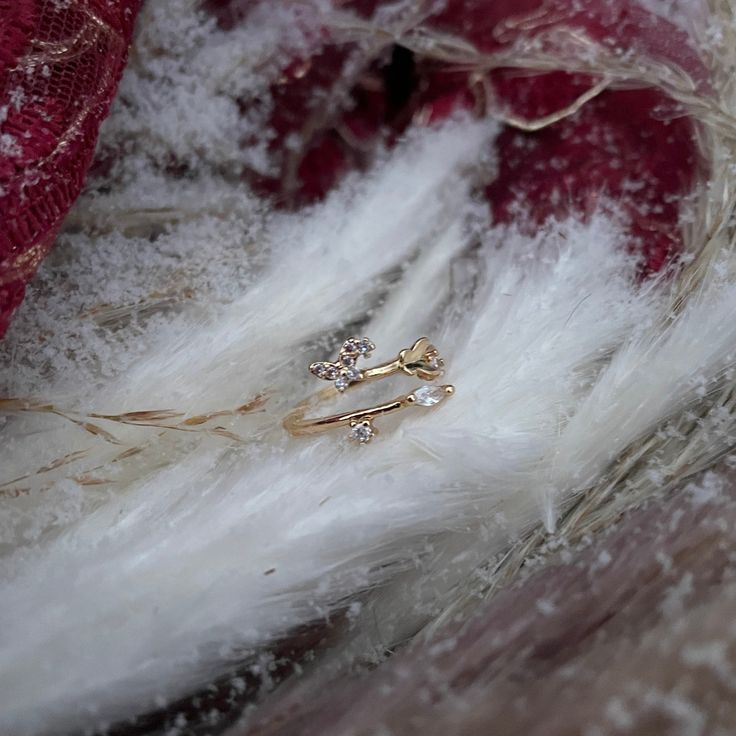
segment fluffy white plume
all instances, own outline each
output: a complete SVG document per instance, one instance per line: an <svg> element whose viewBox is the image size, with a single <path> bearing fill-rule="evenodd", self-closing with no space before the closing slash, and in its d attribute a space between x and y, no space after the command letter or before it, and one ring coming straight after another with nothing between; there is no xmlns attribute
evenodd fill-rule
<svg viewBox="0 0 736 736"><path fill-rule="evenodd" d="M264 391L269 398L261 411L230 420L227 428L245 438L242 446L213 435L104 423L123 447L143 447L141 454L121 462L110 491L83 490L70 479L3 504L26 504L9 528L27 528L32 517L52 518L57 494L72 485L84 511L42 535L38 544L18 547L4 558L0 605L5 614L0 651L0 725L15 735L61 731L140 712L207 682L224 663L314 620L377 582L389 583L369 596L355 645L363 652L374 643L369 617L380 616L382 644L395 641L426 621L430 603L439 599L477 563L505 546L510 536L538 521L541 507L551 523L550 498L539 493L552 482L558 499L598 477L607 462L589 451L591 419L596 432L616 432L616 451L662 420L693 375L725 363L730 333L717 345L706 335L687 351L681 346L705 328L707 309L696 306L671 327L669 352L654 338L666 303L656 285L638 286L619 226L610 217L551 225L532 236L496 227L477 244L466 226L475 209L461 176L491 133L487 126L459 122L409 141L362 183L353 182L306 216L277 218L270 227L271 261L247 293L216 318L198 322L151 353L139 366L92 395L65 396L65 405L103 413L173 407L188 415L236 406ZM458 393L438 407L379 422L382 435L367 448L355 448L335 432L311 439L289 439L281 427L282 414L314 386L304 366L325 353L318 340L357 320L379 346L376 359L388 358L426 332L440 346ZM43 415L20 418L10 429L25 440L3 459L4 474L10 477L38 464L39 447L86 449L94 441L82 430ZM93 450L71 467L88 471L122 452L98 437ZM671 377L663 401L641 377L656 369L665 360ZM736 298L729 290L717 307L725 316ZM357 389L341 399L343 405L364 399ZM378 382L372 392L385 397L395 390ZM595 460L581 471L581 453ZM42 475L70 474L66 466Z"/></svg>
<svg viewBox="0 0 736 736"><path fill-rule="evenodd" d="M269 104L241 115L241 98L262 94L281 69L278 50L309 51L333 3L260 4L245 27L223 31L196 15L197 1L145 4L137 44L146 64L132 59L103 138L122 151L114 192L83 196L69 227L86 223L93 235L76 233L41 267L40 282L54 287L54 257L69 271L70 292L44 288L25 302L2 349L3 392L38 393L39 403L3 402L0 450L0 732L20 736L77 732L140 714L205 686L227 668L302 626L347 609L353 624L319 666L380 652L420 630L466 584L470 573L542 520L549 530L575 495L605 481L609 466L641 440L733 378L736 294L728 268L709 270L703 288L673 308L666 279L640 283L625 231L613 216L548 224L533 234L490 225L471 188L480 151L490 150L495 125L456 120L440 129L421 131L392 151L374 170L346 182L325 203L297 216L272 213L239 182L243 138L258 140L247 151L248 166L265 173ZM377 342L376 363L425 334L441 349L456 395L430 410L418 407L377 422L381 435L366 448L349 444L338 430L313 438L291 439L280 424L290 407L318 387L305 368L313 360L330 358L342 338L355 331ZM721 141L708 205L723 201L724 213L708 215L688 244L694 252L709 232L708 257L717 263L727 247L732 148ZM710 412L701 400L688 455L679 444L671 455L684 465L733 445L733 411ZM626 57L585 58L570 68L603 73L608 78L659 84L660 66L630 66ZM692 112L725 127L722 104L693 97L688 79L674 75L666 88ZM417 385L404 378L355 389L339 399L341 408L405 393ZM113 283L95 291L96 302L115 301L107 322L84 318L90 305L74 301L112 272ZM683 27L700 23L698 10L680 1L672 5ZM732 48L725 35L722 87L731 90ZM197 172L185 180L164 173L173 158ZM392 29L412 3L397 3L386 17ZM180 294L207 285L192 309ZM643 474L669 470L644 463ZM493 164L483 161L485 181Z"/></svg>

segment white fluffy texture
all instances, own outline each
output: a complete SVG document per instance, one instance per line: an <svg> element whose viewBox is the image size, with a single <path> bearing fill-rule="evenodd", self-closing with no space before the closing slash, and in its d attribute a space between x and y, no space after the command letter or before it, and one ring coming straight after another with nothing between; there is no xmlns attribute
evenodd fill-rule
<svg viewBox="0 0 736 736"><path fill-rule="evenodd" d="M29 395L50 383L57 393L62 387L74 394L95 384L101 387L117 375L127 373L168 333L188 328L195 310L202 312L237 299L252 280L263 257L254 246L262 240L263 207L244 186L235 186L212 179L178 181L143 170L134 182L106 195L84 196L68 218L70 232L63 234L28 290L29 299L16 316L4 344L0 342L0 391L4 395ZM73 232L74 225L83 221L89 232ZM150 230L158 231L155 240L150 237ZM116 229L109 229L111 217Z"/></svg>
<svg viewBox="0 0 736 736"><path fill-rule="evenodd" d="M606 356L653 320L662 307L653 289L638 291L617 223L602 217L545 228L535 237L493 228L480 249L467 251L466 223L475 208L460 180L490 134L486 126L459 122L409 141L363 182L349 184L309 215L276 219L270 229L271 260L255 285L216 318L192 322L186 333L155 349L143 363L91 395L63 396L65 403L104 412L173 407L191 413L233 407L265 389L270 397L264 411L238 419L231 428L247 439L244 448L230 448L222 438L105 424L127 446L147 444L147 451L123 464L112 490L81 489L68 481L21 499L3 499L5 511L22 501L24 510L3 520L15 534L38 514L33 540L4 556L0 603L4 616L0 654L0 730L17 734L58 732L141 712L204 683L243 648L262 646L298 625L321 618L330 607L380 581L393 581L368 599L356 646L366 648L378 612L383 643L391 643L424 622L430 606L481 559L503 548L509 536L538 520L543 479L575 475L589 426L575 420L625 360L648 360L643 333L598 377ZM313 439L289 440L279 424L285 410L314 386L303 366L324 352L311 341L372 313L361 330L380 346L375 359L387 358L421 334L430 334L444 353L457 394L442 406L379 422L382 435L366 449L346 444L339 431ZM44 448L95 448L73 471L104 463L122 450L58 420L25 417L5 429L21 442L5 444L2 471L11 477L40 464ZM642 399L636 374L620 377L613 401L621 415L635 413ZM50 523L65 488L82 511ZM632 426L621 442L661 419L661 404ZM687 376L702 357L691 350L674 370ZM393 389L379 383L373 390L384 396ZM700 329L695 313L686 330ZM560 495L576 488L560 485Z"/></svg>
<svg viewBox="0 0 736 736"><path fill-rule="evenodd" d="M604 218L546 228L534 239L500 229L492 229L479 253L456 259L465 244L461 223L469 210L457 177L488 133L482 127L459 124L409 144L359 187L350 186L305 218L285 218L274 224L272 261L258 283L216 320L198 325L98 394L75 399L103 411L175 407L191 413L232 406L266 388L272 397L264 413L243 418L235 429L249 439L245 449L232 452L210 437L181 445L173 435L140 428L113 428L121 440L134 445L144 433L168 466L158 470L147 460L128 468L113 493L93 502L87 512L43 544L6 556L0 601L7 615L0 658L0 706L4 727L15 733L51 732L130 715L205 682L240 649L259 646L325 613L335 602L389 576L395 579L370 598L356 628L355 652L397 641L421 625L436 602L479 561L503 548L509 536L537 520L540 504L552 525L554 501L596 480L614 455L692 398L732 361L734 292L728 285L715 286L660 335L664 304L654 287L637 290L616 224ZM425 331L433 335L445 354L458 394L441 407L383 423L384 435L367 449L344 445L338 434L307 440L287 440L278 422L286 406L308 389L302 366L320 352L299 350L299 345L366 313L386 286L382 275L404 266L402 277L362 331L378 341L383 358ZM59 429L41 434L39 448L60 433L67 449L90 444L87 436ZM9 454L2 466L21 465L37 452L27 435L24 453ZM30 502L55 508L55 496L47 492ZM146 397L146 407L131 406L129 396ZM381 620L379 642L370 621ZM93 457L105 459L103 443Z"/></svg>
<svg viewBox="0 0 736 736"><path fill-rule="evenodd" d="M135 396L148 407L177 407L189 413L236 406L263 389L271 390L273 409L237 429L254 439L243 451L233 454L222 440L203 439L197 447L149 429L115 426L112 430L124 444L154 443L155 464L179 459L178 464L147 477L152 466L134 459L111 497L86 491L86 514L45 545L17 548L4 562L3 611L12 611L19 632L4 630L0 670L5 692L0 713L14 733L54 724L58 728L73 727L81 704L105 706L101 716L109 718L152 705L150 695L160 685L165 696L200 680L220 646L255 644L315 616L316 608L357 587L354 582L332 591L328 586L303 610L293 610L295 599L275 601L272 594L315 583L338 559L308 520L303 531L283 518L285 496L295 521L316 509L327 528L337 505L319 507L299 471L313 467L318 452L325 493L317 482L312 486L322 501L345 449L333 440L286 443L279 419L286 403L308 389L303 367L306 354L290 355L303 339L333 330L337 321L364 315L384 272L400 267L421 247L438 237L447 258L463 243L458 227L468 197L460 181L491 131L487 126L463 124L416 141L357 189L348 187L311 218L285 218L274 226L272 263L254 286L215 321L193 325L185 336L153 353L147 361L93 395L65 395L66 406L84 404L102 411L131 410L130 397ZM39 465L45 456L90 446L88 434L34 418L22 418L11 428L14 439L3 445L3 471L11 478ZM38 540L38 520L54 519L56 488L23 499L4 499L6 531ZM342 551L355 545L355 526L348 520L333 533ZM101 442L90 463L98 465L120 453L121 447ZM298 566L288 564L282 555L291 538L299 540ZM430 273L440 265L425 256L417 267ZM411 332L419 329L426 314L409 304L418 322ZM206 594L213 607L193 605ZM26 513L17 513L18 501L26 504ZM364 503L354 492L345 497ZM270 566L279 572L264 578ZM32 595L26 581L35 579ZM447 233L456 235L448 248ZM278 530L289 530L279 541Z"/></svg>
<svg viewBox="0 0 736 736"><path fill-rule="evenodd" d="M233 447L222 437L104 423L122 444L112 446L55 416L20 416L7 426L1 452L4 481L74 450L90 449L84 458L28 480L32 491L24 497L2 499L3 542L0 606L5 614L0 651L0 730L14 734L51 733L104 723L155 707L208 682L227 663L315 619L360 592L364 606L353 608L353 640L341 653L365 656L416 631L469 570L507 546L509 538L542 518L552 528L557 503L599 479L614 456L705 391L734 362L736 290L718 278L662 331L669 301L658 283L638 287L618 223L604 217L546 226L534 238L501 227L489 230L479 248L469 248L476 209L462 180L493 132L488 126L458 121L438 131L426 131L401 147L370 175L347 185L307 215L274 217L267 231L269 262L241 297L212 315L185 313L167 341L97 391L66 390L49 398L68 408L107 412L170 407L190 414L234 407L263 391L270 397L263 411L223 422L246 441ZM314 385L303 366L326 351L317 341L354 321L380 345L376 359L387 358L421 334L430 334L444 353L457 395L432 411L418 408L378 423L383 435L366 449L347 445L338 431L314 439L289 440L279 424L284 412ZM83 488L67 477L95 471L113 481L109 486ZM126 462L108 465L125 447L145 448ZM374 396L394 395L382 382L371 389Z"/></svg>
<svg viewBox="0 0 736 736"><path fill-rule="evenodd" d="M209 165L231 169L237 177L244 162L243 139L257 130L259 142L248 151L245 161L257 169L265 167L263 124L270 111L269 103L249 104L247 114L243 114L239 101L261 94L280 72L283 57L298 56L313 45L330 4L322 0L309 0L297 3L259 3L249 12L248 23L226 31L217 29L215 19L202 11L198 0L169 0L145 4L137 23L136 45L128 70L120 84L119 95L122 102L104 125L104 136L134 143L136 138L145 141L148 157L165 165L172 158L197 170L205 159ZM135 158L120 159L120 164L127 167ZM139 57L145 58L145 63L138 65Z"/></svg>
<svg viewBox="0 0 736 736"><path fill-rule="evenodd" d="M729 279L714 275L702 291L681 314L673 315L673 323L665 327L656 323L632 338L619 350L603 375L570 422L555 449L556 454L565 458L566 462L554 465L551 481L552 493L557 494L573 487L585 489L617 455L666 417L697 403L713 391L717 379L723 377L733 381L736 358L736 321L733 316L736 305L736 287ZM709 436L710 441L726 447L733 441L729 426L723 426L721 436Z"/></svg>
<svg viewBox="0 0 736 736"><path fill-rule="evenodd" d="M196 16L194 0L146 3L136 48L102 140L119 151L114 193L83 197L68 223L98 230L92 237L72 232L46 263L3 348L4 391L38 394L73 413L173 409L189 414L235 408L262 392L269 398L262 410L236 418L223 417L191 433L93 420L121 442L114 445L57 416L21 414L0 425L0 483L31 474L7 487L24 493L0 499L0 732L18 736L71 732L141 713L204 686L228 664L351 601L352 639L342 638L337 658L372 656L412 634L437 612L458 582L540 519L553 529L558 505L599 480L616 455L713 387L716 378L733 367L735 288L717 277L663 330L670 303L662 283L637 287L623 232L613 219L557 223L532 236L501 228L471 227L482 209L468 193L469 174L494 133L492 127L461 122L414 136L369 175L345 184L328 202L301 216L271 216L239 183L242 137L260 129L269 112L269 100L242 119L238 100L260 94L279 69L278 51L305 49L326 3L260 5L243 29L220 31ZM280 427L283 414L316 386L304 366L328 356L351 323L378 343L377 361L427 333L442 350L457 394L443 406L379 420L380 437L366 449L347 444L340 433L292 441ZM416 385L407 380L349 392L342 407L404 392ZM649 0L646 6L689 26L700 20L689 3ZM217 423L245 438L241 445L202 430ZM262 134L247 163L265 171ZM187 180L164 172L171 159L190 168ZM79 450L80 458L34 475L34 471ZM123 462L114 459L133 446L142 451ZM108 481L99 485L79 484L84 475ZM719 430L724 438L733 427L730 417ZM102 287L100 273L116 275Z"/></svg>

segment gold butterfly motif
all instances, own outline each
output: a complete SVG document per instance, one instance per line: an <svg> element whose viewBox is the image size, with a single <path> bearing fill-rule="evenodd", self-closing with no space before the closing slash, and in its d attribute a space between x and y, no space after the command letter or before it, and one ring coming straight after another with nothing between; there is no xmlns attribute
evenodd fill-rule
<svg viewBox="0 0 736 736"><path fill-rule="evenodd" d="M351 337L343 343L336 363L324 361L312 363L309 367L310 372L318 378L334 382L335 386L341 393L352 383L362 380L363 374L356 365L358 358L368 358L376 347L370 339L365 337L361 338Z"/></svg>

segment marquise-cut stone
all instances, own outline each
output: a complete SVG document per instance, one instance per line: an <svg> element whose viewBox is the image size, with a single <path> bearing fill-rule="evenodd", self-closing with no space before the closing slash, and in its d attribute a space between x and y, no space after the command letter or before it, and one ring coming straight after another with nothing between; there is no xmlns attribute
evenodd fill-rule
<svg viewBox="0 0 736 736"><path fill-rule="evenodd" d="M442 387L426 385L415 390L414 395L417 404L423 406L431 406L436 404L443 400L447 395Z"/></svg>

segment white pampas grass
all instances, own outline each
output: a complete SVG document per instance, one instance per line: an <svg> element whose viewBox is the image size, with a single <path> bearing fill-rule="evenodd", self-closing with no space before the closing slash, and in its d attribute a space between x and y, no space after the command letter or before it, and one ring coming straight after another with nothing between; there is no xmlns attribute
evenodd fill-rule
<svg viewBox="0 0 736 736"><path fill-rule="evenodd" d="M672 350L661 352L657 322L668 304L657 284L636 285L634 264L615 218L548 225L533 236L497 227L467 253L462 223L475 210L459 177L490 134L487 126L458 122L410 140L360 185L353 182L305 217L284 217L273 224L271 262L248 292L216 319L196 323L151 354L139 367L93 395L65 396L66 407L106 413L156 407L195 413L234 406L262 391L270 397L262 410L227 425L246 440L241 448L214 436L137 426L105 424L124 447L145 446L145 451L125 461L107 493L76 487L83 511L5 558L0 600L5 620L0 651L0 723L12 734L49 733L97 725L152 708L207 682L229 662L323 615L379 582L387 583L355 609L355 652L377 645L373 619L380 616L380 645L394 642L421 626L448 591L472 569L545 513L552 524L550 498L539 492L553 482L556 498L575 491L603 471L606 463L591 450L589 467L580 459L591 432L616 432L616 448L623 447L667 416L690 377L728 362L730 332L717 345L704 332L707 310L696 306L673 327ZM313 342L373 313L361 329L379 344L376 359L388 358L426 331L441 349L458 393L440 407L378 422L383 434L366 449L347 444L339 431L308 439L288 439L279 422L289 406L314 388L305 367L313 358L330 356ZM73 449L91 444L85 431L56 427L44 414L17 421L22 438L2 466L18 475L44 443ZM663 402L632 367L665 360L672 376ZM23 520L48 513L64 480L44 492L29 494ZM79 462L85 471L122 451L98 438L98 446ZM726 315L736 297L729 289L719 295L718 313ZM395 388L378 383L373 395L393 396ZM366 400L358 390L342 398L343 405ZM702 339L684 351L689 338L702 333ZM50 474L71 475L65 466Z"/></svg>
<svg viewBox="0 0 736 736"><path fill-rule="evenodd" d="M333 590L329 584L307 609L293 611L298 595L275 610L261 605L275 594L272 580L283 580L280 597L313 581L340 561L308 523L302 536L296 524L281 518L286 503L296 521L315 503L309 492L315 451L323 455L314 484L320 502L336 482L346 490L361 483L334 475L346 450L329 437L315 443L288 443L279 421L288 404L308 390L301 344L328 333L343 321L361 317L385 288L385 274L401 267L436 237L447 258L463 245L458 226L464 216L467 191L460 179L492 130L486 125L460 124L412 142L358 188L348 186L310 218L284 218L272 229L272 261L255 285L225 313L174 338L133 371L94 394L59 397L66 407L109 412L131 410L131 396L148 406L182 409L188 414L236 406L260 391L269 391L272 411L247 417L238 431L250 438L244 449L234 453L223 440L180 432L117 424L110 428L119 444L102 442L71 468L77 474L107 464L127 447L144 447L147 451L120 464L112 496L75 489L85 514L31 554L37 560L31 566L22 547L5 559L4 610L13 610L18 633L6 628L0 671L19 687L0 710L17 732L54 723L60 730L78 723L80 702L101 707L100 718L114 718L151 704L151 684L160 682L161 696L176 694L211 672L213 631L217 648L258 644L313 616L337 596L354 589L355 583ZM41 465L44 455L90 449L90 434L44 416L21 416L14 426L16 441L5 444L3 468L8 480ZM20 499L5 499L6 509L21 500L26 512L4 517L11 537L37 539L66 481ZM86 639L92 631L107 640L117 619L120 649L100 666L98 644ZM302 563L285 563L277 531L286 530L300 541ZM351 523L333 529L342 550L355 544ZM438 256L422 256L417 266L427 274L420 288L430 285ZM47 603L42 613L27 587L27 574L35 578ZM428 315L408 303L407 325L424 326ZM57 668L81 651L74 675L59 679ZM197 599L207 590L212 609L183 602L197 588ZM35 477L42 482L71 473L69 464ZM39 661L31 652L44 641L48 656ZM259 616L244 615L243 602L250 601ZM175 626L159 606L178 611ZM329 527L330 506L319 514ZM147 675L137 678L143 654ZM120 614L135 609L146 613L141 617ZM164 557L180 572L165 571ZM185 563L187 549L200 551ZM276 576L262 576L271 567L278 568ZM163 556L151 555L152 542ZM153 616L164 625L157 633ZM114 578L101 572L117 568Z"/></svg>
<svg viewBox="0 0 736 736"><path fill-rule="evenodd" d="M368 175L347 183L324 204L298 216L266 216L250 278L234 277L224 308L184 311L173 326L159 325L144 354L112 379L76 386L67 374L37 393L40 403L8 403L0 455L0 611L0 732L23 736L95 729L155 708L204 686L221 672L299 627L348 609L352 625L334 659L370 656L416 632L444 606L471 571L542 520L551 531L559 512L584 490L606 482L610 463L730 380L736 336L731 316L736 308L729 263L711 247L713 265L689 299L674 301L666 280L639 283L624 231L614 216L599 214L586 222L549 223L533 235L509 228L472 228L480 213L470 189L478 152L489 148L495 126L455 121L440 129L424 131L402 144ZM442 351L457 393L439 407L380 420L381 437L364 449L347 444L339 430L316 438L290 439L280 424L289 407L317 387L305 369L311 360L329 358L336 343L354 330L378 343L377 362L426 333ZM212 155L212 170L232 157L218 127L197 131L198 117L165 120L191 130L192 136L173 135L185 160L201 148ZM219 239L222 203L218 186L202 194L196 181L186 195L202 203L197 237ZM409 391L416 382L349 391L341 407ZM708 436L708 454L733 445L732 412ZM218 45L200 42L202 64L219 67ZM218 78L223 90L241 93L236 73ZM143 410L159 411L150 421L109 416ZM132 135L138 122L119 116L115 123ZM27 377L10 375L7 386L28 385ZM221 116L235 115L231 101L223 98ZM645 463L643 472L663 473L668 469ZM255 218L258 202L239 205ZM144 186L127 191L134 204ZM139 214L123 222L137 230ZM227 238L242 232L227 222ZM151 153L166 160L165 144Z"/></svg>

